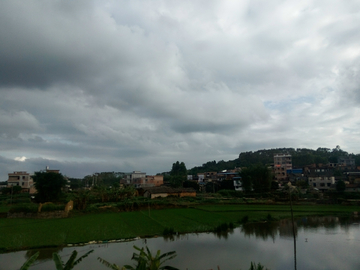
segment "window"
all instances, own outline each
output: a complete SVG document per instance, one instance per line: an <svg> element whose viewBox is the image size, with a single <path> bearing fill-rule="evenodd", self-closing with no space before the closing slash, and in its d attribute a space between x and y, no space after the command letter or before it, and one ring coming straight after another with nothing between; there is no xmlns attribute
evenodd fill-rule
<svg viewBox="0 0 360 270"><path fill-rule="evenodd" d="M327 186L330 187L331 185L331 183L327 183Z"/></svg>
<svg viewBox="0 0 360 270"><path fill-rule="evenodd" d="M320 186L323 187L325 186L325 183L320 183Z"/></svg>
<svg viewBox="0 0 360 270"><path fill-rule="evenodd" d="M26 183L22 182L22 186L24 186L24 184Z"/></svg>
<svg viewBox="0 0 360 270"><path fill-rule="evenodd" d="M313 183L313 186L316 187L316 183Z"/></svg>

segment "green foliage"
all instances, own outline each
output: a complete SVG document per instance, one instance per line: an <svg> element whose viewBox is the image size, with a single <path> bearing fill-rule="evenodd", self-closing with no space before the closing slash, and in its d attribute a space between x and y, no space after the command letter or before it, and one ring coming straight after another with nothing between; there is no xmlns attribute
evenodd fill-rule
<svg viewBox="0 0 360 270"><path fill-rule="evenodd" d="M183 186L183 182L187 180L187 170L184 162L181 162L181 164L178 160L176 163L173 163L172 168L170 172L170 176L169 181L172 187L181 187Z"/></svg>
<svg viewBox="0 0 360 270"><path fill-rule="evenodd" d="M249 270L269 270L262 265L260 263L256 264L255 262L251 262L251 264Z"/></svg>
<svg viewBox="0 0 360 270"><path fill-rule="evenodd" d="M279 183L276 181L271 181L270 188L271 190L275 190L279 189Z"/></svg>
<svg viewBox="0 0 360 270"><path fill-rule="evenodd" d="M222 160L218 162L214 161L210 161L206 163L205 162L202 166L198 166L193 168L188 171L188 173L192 175L196 175L198 173L214 171L219 171L233 169L237 166L238 166L238 160L234 160L226 161Z"/></svg>
<svg viewBox="0 0 360 270"><path fill-rule="evenodd" d="M243 169L240 174L243 188L247 193L253 189L256 192L267 192L270 190L270 186L272 178L272 173L267 166L264 166L259 164L257 165L248 167Z"/></svg>
<svg viewBox="0 0 360 270"><path fill-rule="evenodd" d="M234 181L232 180L224 180L220 182L220 189L233 190L235 190L234 183Z"/></svg>
<svg viewBox="0 0 360 270"><path fill-rule="evenodd" d="M40 253L41 252L37 252L29 258L22 266L20 269L21 270L27 270L36 260Z"/></svg>
<svg viewBox="0 0 360 270"><path fill-rule="evenodd" d="M221 232L226 232L230 230L234 229L235 226L233 222L228 223L224 222L226 223L223 223L214 227L214 232L220 233Z"/></svg>
<svg viewBox="0 0 360 270"><path fill-rule="evenodd" d="M165 227L163 233L164 236L168 236L173 235L176 233L173 227Z"/></svg>
<svg viewBox="0 0 360 270"><path fill-rule="evenodd" d="M240 219L240 223L242 224L246 224L249 220L249 216L247 215L245 216L244 216Z"/></svg>
<svg viewBox="0 0 360 270"><path fill-rule="evenodd" d="M170 175L173 176L177 175L186 176L187 174L187 170L184 162L179 163L179 161L175 162L177 163L173 163L172 168L170 172Z"/></svg>
<svg viewBox="0 0 360 270"><path fill-rule="evenodd" d="M1 189L2 194L20 194L22 190L21 186L16 185L16 186L9 187L5 187Z"/></svg>
<svg viewBox="0 0 360 270"><path fill-rule="evenodd" d="M198 193L199 189L199 185L198 183L194 181L189 181L187 180L183 182L183 187L186 188L192 188L196 190Z"/></svg>
<svg viewBox="0 0 360 270"><path fill-rule="evenodd" d="M42 212L43 212L60 211L65 209L65 205L52 204L53 203L49 204L46 204L42 206L41 211Z"/></svg>
<svg viewBox="0 0 360 270"><path fill-rule="evenodd" d="M57 270L69 270L75 268L73 267L79 263L91 253L94 251L92 250L91 250L76 260L77 254L78 254L76 250L74 250L66 263L63 262L61 258L57 253L53 253L53 260L55 264Z"/></svg>
<svg viewBox="0 0 360 270"><path fill-rule="evenodd" d="M336 190L339 192L344 192L346 188L346 185L344 181L340 180L336 183Z"/></svg>
<svg viewBox="0 0 360 270"><path fill-rule="evenodd" d="M152 255L148 247L146 247L146 251L144 248L140 248L136 246L133 247L140 253L133 253L132 260L136 261L135 266L126 265L122 268L115 264L112 264L103 259L99 257L98 259L101 263L110 268L116 270L130 269L133 270L171 270L176 270L178 269L170 266L162 266L165 262L176 257L176 252L174 251L162 254L161 254L159 249L156 254L157 255Z"/></svg>
<svg viewBox="0 0 360 270"><path fill-rule="evenodd" d="M218 191L218 194L221 194L221 196L227 197L240 198L244 197L244 193L241 191L230 190L226 189L223 189Z"/></svg>
<svg viewBox="0 0 360 270"><path fill-rule="evenodd" d="M12 213L22 213L20 212L27 213L37 213L38 209L38 205L32 203L28 203L26 204L21 204L15 205L9 209L9 212Z"/></svg>
<svg viewBox="0 0 360 270"><path fill-rule="evenodd" d="M315 163L321 163L325 164L329 162L333 163L337 163L340 156L348 156L355 159L356 166L360 166L360 154L350 154L345 151L341 150L339 146L338 146L333 149L319 147L317 150L302 148L286 148L264 149L253 152L252 151L239 153L239 158L232 160L215 162L217 161L209 161L201 166L195 167L189 170L189 174L195 175L198 173L212 171L218 171L230 169L234 169L236 167L248 167L260 164L265 166L274 162L273 158L275 154L290 154L292 157L292 162L294 166L301 167Z"/></svg>
<svg viewBox="0 0 360 270"><path fill-rule="evenodd" d="M57 173L49 172L36 172L33 178L37 190L36 199L40 202L46 202L55 201L59 200L60 197L62 192L62 188L66 185L66 181L62 175Z"/></svg>

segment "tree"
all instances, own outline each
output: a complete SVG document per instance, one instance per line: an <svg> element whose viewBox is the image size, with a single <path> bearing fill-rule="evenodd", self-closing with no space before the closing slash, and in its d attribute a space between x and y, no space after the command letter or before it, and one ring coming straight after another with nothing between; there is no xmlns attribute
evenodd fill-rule
<svg viewBox="0 0 360 270"><path fill-rule="evenodd" d="M244 190L247 191L251 191L252 189L256 192L267 192L270 190L270 186L272 178L272 174L268 167L260 164L259 165L251 166L247 168L245 168L241 171L240 175L242 178L242 185Z"/></svg>
<svg viewBox="0 0 360 270"><path fill-rule="evenodd" d="M133 253L132 260L136 261L136 266L126 265L123 268L115 264L112 264L105 260L99 257L98 258L99 261L106 266L114 270L121 270L125 269L138 270L178 270L177 268L170 266L162 266L165 262L172 259L176 257L176 252L174 251L161 254L159 249L156 254L157 255L153 255L147 246L145 251L144 248L140 248L136 246L133 247L140 253Z"/></svg>
<svg viewBox="0 0 360 270"><path fill-rule="evenodd" d="M36 260L40 253L39 251L37 252L33 255L24 263L20 269L21 270L27 270Z"/></svg>
<svg viewBox="0 0 360 270"><path fill-rule="evenodd" d="M188 188L192 188L196 190L197 191L199 191L200 187L199 189L199 184L197 182L193 181L192 181L187 180L183 182L183 187Z"/></svg>
<svg viewBox="0 0 360 270"><path fill-rule="evenodd" d="M170 172L170 178L169 180L172 186L175 187L180 187L184 184L182 183L187 180L187 170L184 162L181 162L181 164L178 160L176 163L173 163L172 168Z"/></svg>
<svg viewBox="0 0 360 270"><path fill-rule="evenodd" d="M37 190L36 199L41 202L55 201L59 199L61 195L62 191L62 189L66 184L67 183L62 174L50 172L35 172L33 179L35 183L35 187Z"/></svg>
<svg viewBox="0 0 360 270"><path fill-rule="evenodd" d="M344 192L346 188L346 185L344 181L340 180L336 183L336 190L339 192Z"/></svg>
<svg viewBox="0 0 360 270"><path fill-rule="evenodd" d="M78 254L76 250L74 250L66 263L63 262L61 258L57 253L53 253L53 260L55 264L57 270L70 270L74 268L74 266L78 264L79 263L91 253L94 251L92 250L91 250L86 253L76 260L77 254Z"/></svg>

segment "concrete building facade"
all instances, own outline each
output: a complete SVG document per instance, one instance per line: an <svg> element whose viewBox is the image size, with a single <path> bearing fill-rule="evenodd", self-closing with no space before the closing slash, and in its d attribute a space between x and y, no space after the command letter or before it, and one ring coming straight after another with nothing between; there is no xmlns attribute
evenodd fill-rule
<svg viewBox="0 0 360 270"><path fill-rule="evenodd" d="M291 170L292 168L292 158L290 154L277 154L275 155L274 156L274 170L275 180L281 182L285 182L288 180L287 177L287 170Z"/></svg>
<svg viewBox="0 0 360 270"><path fill-rule="evenodd" d="M34 188L34 182L30 174L25 171L16 171L18 172L9 173L8 175L7 186L10 187L15 186L19 186L21 187L23 191L21 192L29 192L31 191L29 190Z"/></svg>

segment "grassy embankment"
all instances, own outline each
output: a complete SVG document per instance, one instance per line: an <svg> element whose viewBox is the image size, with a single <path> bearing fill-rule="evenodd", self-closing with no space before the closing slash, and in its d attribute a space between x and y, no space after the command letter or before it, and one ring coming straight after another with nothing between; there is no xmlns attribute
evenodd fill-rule
<svg viewBox="0 0 360 270"><path fill-rule="evenodd" d="M92 240L99 241L105 241L115 239L122 239L147 236L162 235L165 228L171 228L178 233L211 231L220 224L233 222L237 226L246 216L249 222L256 222L266 220L269 215L274 219L290 218L290 207L286 205L199 205L192 208L168 209L158 210L126 212L86 214L62 219L0 219L0 227L3 233L0 234L0 252L50 246L60 246L68 244L84 243ZM359 211L359 206L321 205L294 205L294 217L314 215L349 215L355 211Z"/></svg>

